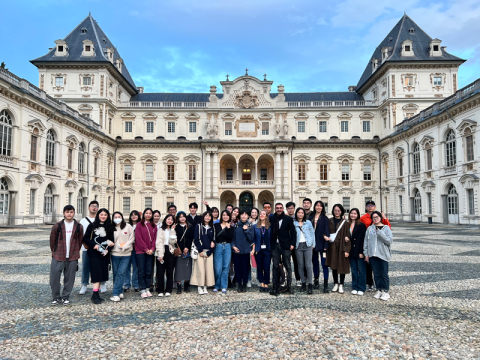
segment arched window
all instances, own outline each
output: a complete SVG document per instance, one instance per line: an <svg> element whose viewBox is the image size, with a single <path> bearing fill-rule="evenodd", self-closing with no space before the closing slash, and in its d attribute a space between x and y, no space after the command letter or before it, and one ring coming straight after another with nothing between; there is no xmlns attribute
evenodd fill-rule
<svg viewBox="0 0 480 360"><path fill-rule="evenodd" d="M55 135L53 131L54 130L48 130L47 134L46 149L46 165L49 166L55 166Z"/></svg>
<svg viewBox="0 0 480 360"><path fill-rule="evenodd" d="M0 155L11 156L12 140L12 119L10 114L5 110L0 111Z"/></svg>
<svg viewBox="0 0 480 360"><path fill-rule="evenodd" d="M0 180L0 215L8 215L9 197L8 185L5 179L3 178L1 179Z"/></svg>
<svg viewBox="0 0 480 360"><path fill-rule="evenodd" d="M51 185L48 185L45 191L44 200L44 214L47 215L52 215L53 209L53 191Z"/></svg>
<svg viewBox="0 0 480 360"><path fill-rule="evenodd" d="M416 215L420 215L422 213L421 208L421 195L418 189L417 189L414 195L414 212Z"/></svg>
<svg viewBox="0 0 480 360"><path fill-rule="evenodd" d="M456 165L456 150L455 133L452 129L447 133L446 140L446 165L447 167L451 167Z"/></svg>
<svg viewBox="0 0 480 360"><path fill-rule="evenodd" d="M79 146L78 155L78 172L83 174L85 169L84 167L85 159L85 148L83 143L82 142Z"/></svg>
<svg viewBox="0 0 480 360"><path fill-rule="evenodd" d="M84 198L84 193L83 189L80 189L77 198L77 206L76 213L81 214L83 213L84 201L83 196Z"/></svg>
<svg viewBox="0 0 480 360"><path fill-rule="evenodd" d="M448 192L448 198L447 196L448 202L448 214L450 215L454 215L458 214L458 195L455 187L452 183L449 187Z"/></svg>
<svg viewBox="0 0 480 360"><path fill-rule="evenodd" d="M420 147L418 143L415 143L413 149L413 173L415 174L419 174L420 172Z"/></svg>

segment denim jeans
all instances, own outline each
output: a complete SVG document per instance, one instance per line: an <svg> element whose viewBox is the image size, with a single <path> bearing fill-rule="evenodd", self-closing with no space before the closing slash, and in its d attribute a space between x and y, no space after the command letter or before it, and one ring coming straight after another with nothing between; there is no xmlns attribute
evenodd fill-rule
<svg viewBox="0 0 480 360"><path fill-rule="evenodd" d="M133 251L131 256L130 257L130 261L128 265L127 266L124 283L123 285L125 289L129 289L133 285L134 290L139 288L138 279L138 270L136 256L135 252Z"/></svg>
<svg viewBox="0 0 480 360"><path fill-rule="evenodd" d="M365 292L366 290L366 262L364 258L350 258L350 264L352 276L352 288L353 290Z"/></svg>
<svg viewBox="0 0 480 360"><path fill-rule="evenodd" d="M114 283L112 296L119 296L123 291L123 285L127 268L130 262L130 256L117 256L111 255L111 259L113 274L113 281Z"/></svg>
<svg viewBox="0 0 480 360"><path fill-rule="evenodd" d="M136 257L138 269L138 275L139 289L142 290L149 289L150 287L151 279L152 263L154 260L154 255L148 255L145 253L141 254L136 254Z"/></svg>
<svg viewBox="0 0 480 360"><path fill-rule="evenodd" d="M373 271L374 275L374 279L377 290L383 290L389 292L389 278L388 273L389 263L377 257L370 257L369 259L371 267Z"/></svg>
<svg viewBox="0 0 480 360"><path fill-rule="evenodd" d="M270 251L266 250L262 250L256 254L255 257L256 262L257 266L257 273L259 278L259 282L268 285L270 282L270 271L271 255Z"/></svg>
<svg viewBox="0 0 480 360"><path fill-rule="evenodd" d="M300 274L302 284L308 283L306 284L313 284L313 272L312 255L313 249L307 246L305 242L300 243L295 251L297 260L298 267L300 270ZM307 272L307 276L305 276L305 268Z"/></svg>
<svg viewBox="0 0 480 360"><path fill-rule="evenodd" d="M81 285L84 286L88 286L89 284L90 269L89 262L89 258L87 254L87 251L83 251L82 249L82 272Z"/></svg>
<svg viewBox="0 0 480 360"><path fill-rule="evenodd" d="M215 248L213 256L214 264L215 284L214 288L219 290L223 289L227 289L228 285L228 277L231 259L232 251L230 242L225 244L217 244Z"/></svg>

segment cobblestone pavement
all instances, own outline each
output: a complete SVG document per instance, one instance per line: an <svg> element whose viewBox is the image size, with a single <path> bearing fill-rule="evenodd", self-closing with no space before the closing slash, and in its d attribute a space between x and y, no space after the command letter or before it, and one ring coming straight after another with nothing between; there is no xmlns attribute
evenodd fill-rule
<svg viewBox="0 0 480 360"><path fill-rule="evenodd" d="M86 295L78 295L80 280L78 276L70 307L50 307L48 229L0 231L0 358L82 358L87 359L148 358L197 358L201 359L224 358L297 358L358 359L386 358L399 359L480 359L480 228L414 224L393 224L394 243L390 274L391 278L390 301L375 300L372 292L361 297L350 294L350 275L346 279L345 294L325 294L315 291L314 295L281 295L278 299L259 292L256 285L241 295L231 290L227 296L209 294L201 297L195 292L164 298L141 299L138 293L128 292L120 303L109 302L113 282L107 282L108 293L102 295L108 300L97 307L90 302L91 287Z"/></svg>

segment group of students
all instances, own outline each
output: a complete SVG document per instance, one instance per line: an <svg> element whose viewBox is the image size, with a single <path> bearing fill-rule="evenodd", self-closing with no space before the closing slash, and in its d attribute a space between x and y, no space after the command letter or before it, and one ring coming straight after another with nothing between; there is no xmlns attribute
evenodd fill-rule
<svg viewBox="0 0 480 360"><path fill-rule="evenodd" d="M198 207L196 203L189 204L189 215L172 204L162 221L160 211L147 208L141 213L133 209L126 221L122 213L117 211L112 214L105 208L100 209L97 200L89 204L89 215L78 222L74 220L75 210L71 204L64 207L64 219L52 226L50 241L52 253L50 280L54 305L60 304L69 305L79 258L82 252L82 284L79 294L86 294L89 276L93 285L92 303L99 304L105 300L99 294L107 291L105 283L109 280L110 266L113 273L113 289L110 301L119 302L131 287L143 298L151 297L155 289L159 297L171 296L176 283L177 294L181 293L190 291L190 286L196 286L200 295L208 294L207 288L213 287L213 292L224 294L237 283L237 292L246 292L251 283L251 267L256 266L259 291L277 296L283 291L293 295L292 272L292 259L296 281L301 291L311 295L314 289L319 289L320 265L322 266L324 282L323 292L328 294L329 267L332 271L334 283L331 291L343 294L345 275L352 272L352 295L363 295L368 289L373 291L373 279L377 290L375 299L389 300L389 286L388 265L391 255L390 249L393 239L390 223L383 213L377 212L373 200L366 203L366 213L362 216L357 208L351 209L346 217L342 204L333 205L331 218L327 217L324 202L305 199L301 207L296 208L293 202L286 203L286 213L282 203L276 203L272 214L271 203L265 203L262 211L254 208L249 211L229 205L222 211L203 202L207 209L202 215L197 214ZM62 272L64 276L64 285L62 293L60 283Z"/></svg>

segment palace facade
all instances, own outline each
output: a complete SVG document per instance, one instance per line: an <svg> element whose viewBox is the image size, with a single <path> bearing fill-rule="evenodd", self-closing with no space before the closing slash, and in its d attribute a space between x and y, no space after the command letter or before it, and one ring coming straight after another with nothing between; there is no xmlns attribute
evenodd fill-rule
<svg viewBox="0 0 480 360"><path fill-rule="evenodd" d="M433 39L405 14L375 50L357 84L344 92L315 92L293 93L264 76L260 79L249 74L220 82L204 93L148 93L135 84L119 52L90 14L65 39L57 40L46 55L31 61L39 70L39 87L5 70L0 70L0 221L4 224L51 222L59 218L64 204L75 204L79 217L86 212L88 201L98 199L100 206L129 213L132 209L157 208L164 213L171 202L185 210L190 202L207 200L211 206L223 207L228 203L248 208L262 206L264 202L293 201L300 205L304 198L323 200L330 211L332 204L341 203L347 209L358 207L363 211L365 202L371 199L392 219L449 223L480 223L478 201L479 181L477 127L480 115L480 79L458 90L458 69L464 60L448 53L439 39Z"/></svg>

